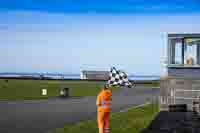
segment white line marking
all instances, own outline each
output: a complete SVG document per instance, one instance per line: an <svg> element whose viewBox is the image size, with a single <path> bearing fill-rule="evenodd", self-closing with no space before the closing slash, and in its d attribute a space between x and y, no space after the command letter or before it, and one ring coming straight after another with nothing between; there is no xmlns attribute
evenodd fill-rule
<svg viewBox="0 0 200 133"><path fill-rule="evenodd" d="M139 105L131 107L126 108L119 111L120 112L125 112L131 109L139 108L140 107L150 104L150 102L149 102Z"/></svg>

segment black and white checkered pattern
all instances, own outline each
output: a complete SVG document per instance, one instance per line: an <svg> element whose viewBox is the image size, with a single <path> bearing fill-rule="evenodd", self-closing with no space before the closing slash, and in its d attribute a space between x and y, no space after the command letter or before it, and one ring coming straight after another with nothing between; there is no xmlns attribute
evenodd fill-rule
<svg viewBox="0 0 200 133"><path fill-rule="evenodd" d="M110 71L109 76L108 84L112 86L113 85L127 86L131 86L132 85L130 81L129 82L128 77L126 73L119 70L115 70L117 69L114 67L112 67Z"/></svg>

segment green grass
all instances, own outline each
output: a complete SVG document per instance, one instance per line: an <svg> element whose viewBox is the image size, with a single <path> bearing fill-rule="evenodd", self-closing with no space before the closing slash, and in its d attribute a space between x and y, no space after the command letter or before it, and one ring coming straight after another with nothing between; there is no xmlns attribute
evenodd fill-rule
<svg viewBox="0 0 200 133"><path fill-rule="evenodd" d="M0 100L9 100L28 99L45 99L49 97L50 96L58 96L59 94L59 90L62 88L67 87L71 89L69 90L70 96L96 96L101 88L105 83L104 81L80 81L70 80L66 81L58 80L21 80L11 79L6 82L6 80L2 79L0 79ZM47 96L43 96L41 95L42 89L47 89ZM118 88L114 87L116 88L112 88L113 91L118 90Z"/></svg>
<svg viewBox="0 0 200 133"><path fill-rule="evenodd" d="M153 119L157 112L158 112L159 108L158 109L158 104L150 104L142 107L129 109L127 112L122 112L112 113L111 115L110 122L110 126L111 130L110 133L137 133L141 132L141 130L147 127ZM82 121L76 124L69 124L62 128L54 129L56 130L49 133L97 133L98 131L97 124L96 120L85 120L87 121Z"/></svg>
<svg viewBox="0 0 200 133"><path fill-rule="evenodd" d="M160 83L158 82L154 82L152 83L144 84L145 87L160 87Z"/></svg>

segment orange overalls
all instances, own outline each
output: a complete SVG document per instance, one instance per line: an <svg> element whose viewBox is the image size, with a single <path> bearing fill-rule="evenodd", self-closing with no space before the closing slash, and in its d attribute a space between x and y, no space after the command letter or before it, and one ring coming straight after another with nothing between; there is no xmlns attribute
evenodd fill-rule
<svg viewBox="0 0 200 133"><path fill-rule="evenodd" d="M98 114L97 118L98 122L99 133L109 133L110 131L109 126L110 122L109 124L109 119L111 107L111 98L112 94L111 90L107 89L108 90L102 90L97 97L97 99L96 103L98 107L97 116Z"/></svg>

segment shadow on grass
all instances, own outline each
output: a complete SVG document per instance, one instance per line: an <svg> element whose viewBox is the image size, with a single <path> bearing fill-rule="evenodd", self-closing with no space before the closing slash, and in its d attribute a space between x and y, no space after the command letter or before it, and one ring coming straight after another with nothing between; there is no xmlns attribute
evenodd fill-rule
<svg viewBox="0 0 200 133"><path fill-rule="evenodd" d="M200 133L200 116L197 115L192 112L174 112L162 111L158 113L154 120L150 123L148 127L141 132L142 133Z"/></svg>

